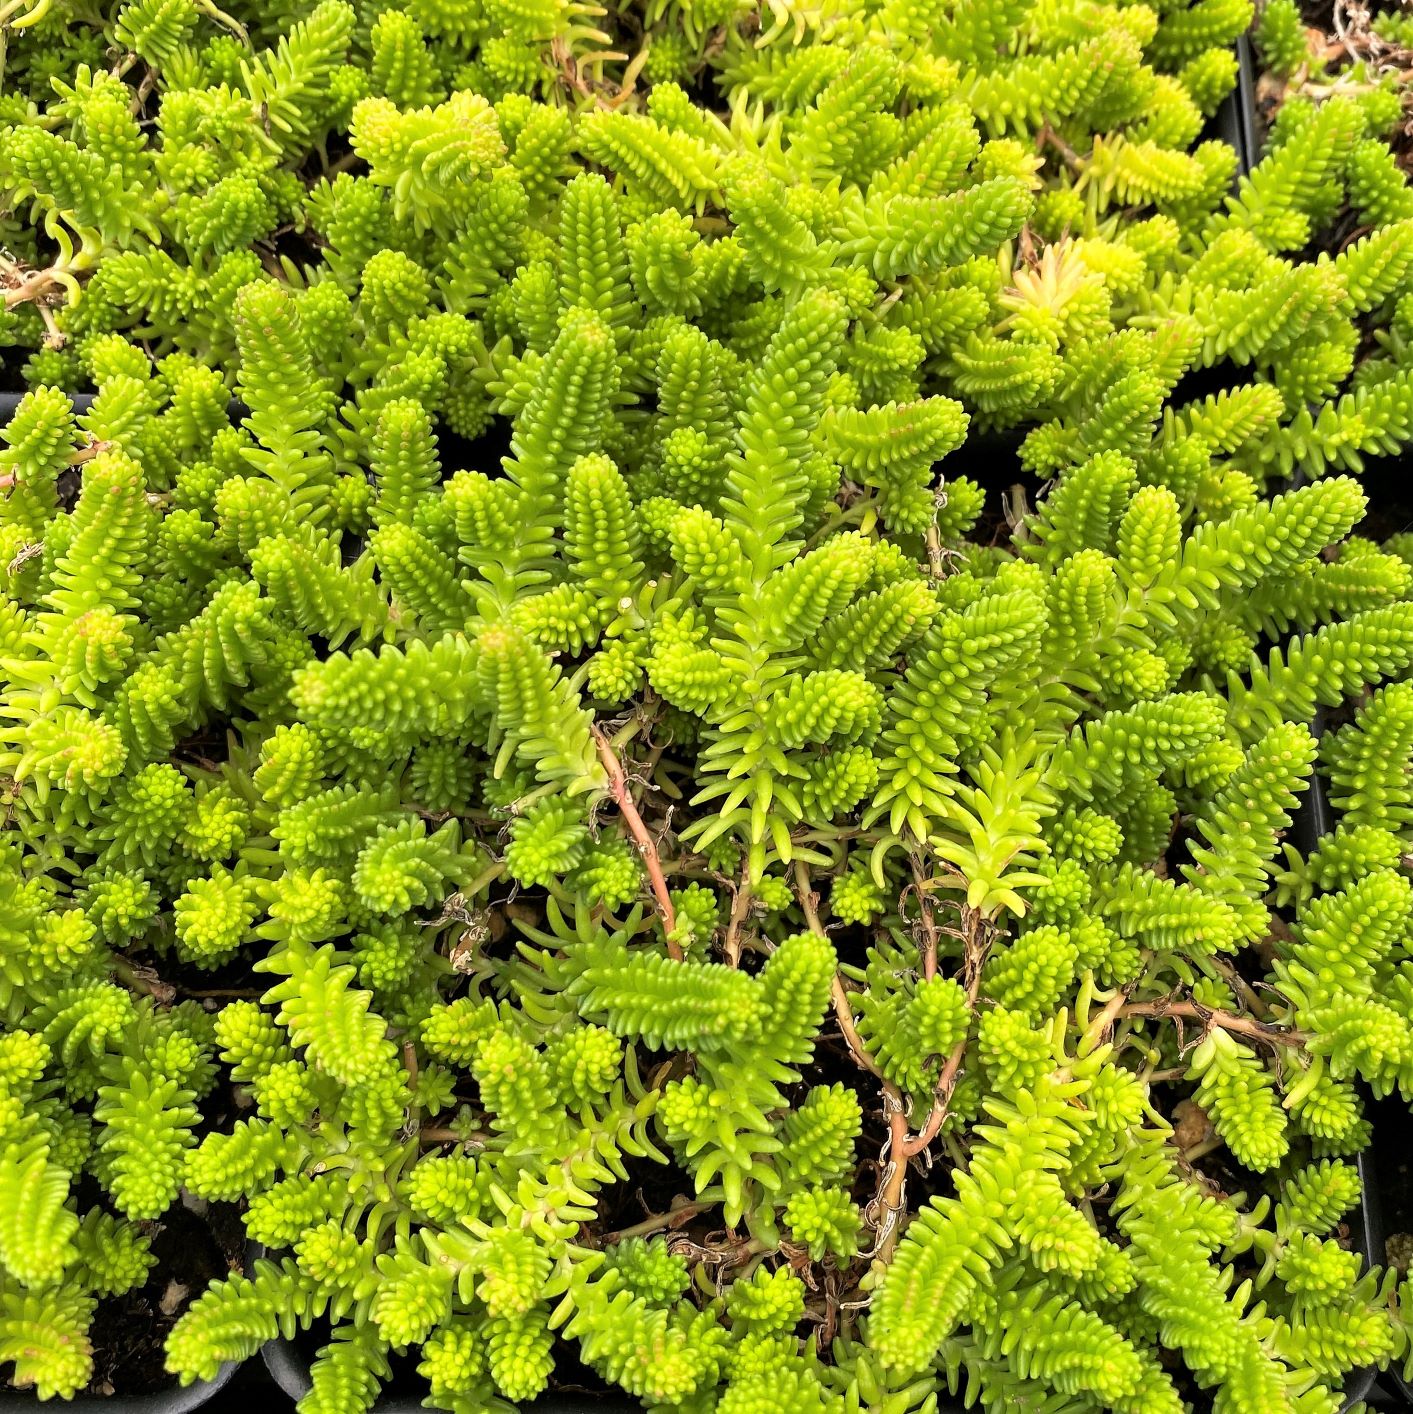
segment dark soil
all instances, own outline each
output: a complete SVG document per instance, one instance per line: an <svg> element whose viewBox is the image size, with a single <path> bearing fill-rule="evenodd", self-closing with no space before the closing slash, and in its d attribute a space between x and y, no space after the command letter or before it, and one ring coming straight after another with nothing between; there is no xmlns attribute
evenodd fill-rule
<svg viewBox="0 0 1413 1414"><path fill-rule="evenodd" d="M1326 73L1335 73L1355 62L1366 63L1381 76L1396 75L1407 86L1413 78L1413 51L1382 37L1376 30L1380 17L1408 12L1397 0L1301 0L1301 10L1313 51L1327 68ZM1404 121L1389 139L1404 169L1413 173L1413 99L1406 97ZM1283 99L1285 84L1266 73L1257 86L1261 121L1269 124Z"/></svg>
<svg viewBox="0 0 1413 1414"><path fill-rule="evenodd" d="M151 1249L157 1260L146 1284L122 1296L100 1301L93 1321L94 1374L88 1391L95 1395L147 1395L171 1386L172 1378L165 1369L163 1348L166 1336L192 1300L198 1298L211 1280L224 1278L241 1267L241 1232L235 1214L214 1205L204 1218L177 1204L152 1225Z"/></svg>

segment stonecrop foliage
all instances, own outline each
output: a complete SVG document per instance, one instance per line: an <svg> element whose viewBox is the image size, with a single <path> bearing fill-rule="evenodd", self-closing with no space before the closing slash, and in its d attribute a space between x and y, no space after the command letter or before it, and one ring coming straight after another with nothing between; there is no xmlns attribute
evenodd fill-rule
<svg viewBox="0 0 1413 1414"><path fill-rule="evenodd" d="M950 1399L1057 1414L1335 1414L1349 1371L1405 1359L1402 1274L1350 1246L1371 1098L1413 1102L1413 542L1368 531L1361 471L1413 439L1413 197L1388 145L1403 95L1372 66L1320 71L1290 0L1268 0L1257 43L1290 85L1252 171L1212 132L1250 0L627 0L285 0L220 8L209 0L12 0L0 7L1 337L28 390L0 437L0 1362L45 1400L91 1385L94 1311L151 1279L153 1226L174 1203L228 1205L263 1256L192 1298L166 1338L168 1371L189 1383L297 1331L315 1354L302 1414L367 1411L400 1355L432 1409L511 1410L554 1385L566 1352L657 1414L928 1414Z"/></svg>

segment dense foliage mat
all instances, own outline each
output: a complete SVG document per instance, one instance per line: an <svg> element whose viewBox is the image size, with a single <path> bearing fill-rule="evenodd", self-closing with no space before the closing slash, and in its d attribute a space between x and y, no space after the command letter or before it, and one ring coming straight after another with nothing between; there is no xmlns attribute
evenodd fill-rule
<svg viewBox="0 0 1413 1414"><path fill-rule="evenodd" d="M1413 198L1388 139L1403 120L1401 76L1356 59L1319 69L1293 4L1270 0L1256 40L1285 87L1263 160L1246 176L1207 125L1231 85L1250 0L1107 4L1097 0L650 0L610 12L578 0L289 0L219 9L213 0L10 0L1 6L0 177L7 365L28 390L2 437L0 521L0 1359L43 1399L89 1389L105 1304L154 1278L153 1234L178 1205L238 1216L264 1257L171 1304L166 1369L188 1383L303 1327L320 1348L303 1414L358 1414L400 1360L435 1409L509 1409L587 1368L661 1414L923 1414L959 1392L993 1410L1334 1414L1350 1371L1406 1357L1400 1268L1367 1269L1346 1238L1369 1095L1413 1098L1413 540L1365 537L1364 464L1413 440ZM1301 849L1286 834L1316 776L1337 823Z"/></svg>

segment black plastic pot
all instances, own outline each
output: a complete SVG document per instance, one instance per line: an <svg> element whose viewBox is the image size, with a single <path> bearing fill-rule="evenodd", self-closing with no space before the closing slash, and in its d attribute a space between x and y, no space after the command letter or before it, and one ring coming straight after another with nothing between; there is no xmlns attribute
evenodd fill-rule
<svg viewBox="0 0 1413 1414"><path fill-rule="evenodd" d="M0 1410L30 1410L58 1407L71 1409L111 1411L115 1414L187 1414L209 1404L230 1381L240 1367L235 1362L222 1366L215 1380L143 1395L126 1396L122 1395L101 1396L81 1393L65 1405L41 1404L32 1392L11 1389L0 1392Z"/></svg>
<svg viewBox="0 0 1413 1414"><path fill-rule="evenodd" d="M1235 149L1238 158L1237 177L1246 175L1260 158L1261 126L1256 96L1256 65L1249 35L1241 35L1236 42L1237 84L1220 105L1209 126L1210 135L1224 140Z"/></svg>

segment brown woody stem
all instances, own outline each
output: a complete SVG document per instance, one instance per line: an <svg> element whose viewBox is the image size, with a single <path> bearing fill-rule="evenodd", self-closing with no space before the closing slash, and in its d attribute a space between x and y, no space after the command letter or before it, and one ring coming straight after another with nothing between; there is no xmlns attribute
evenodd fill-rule
<svg viewBox="0 0 1413 1414"><path fill-rule="evenodd" d="M607 735L595 724L592 730L598 752L609 778L609 789L643 858L652 890L663 924L669 956L678 961L683 959L682 949L672 936L676 926L675 908L672 902L656 846L643 821L629 789L624 769Z"/></svg>
<svg viewBox="0 0 1413 1414"><path fill-rule="evenodd" d="M1144 1017L1158 1019L1170 1016L1201 1022L1204 1026L1217 1028L1275 1046L1299 1046L1308 1039L1307 1034L1294 1028L1286 1028L1218 1009L1211 1009L1193 1001L1162 998L1148 1002L1125 1003L1117 1013L1123 1017Z"/></svg>
<svg viewBox="0 0 1413 1414"><path fill-rule="evenodd" d="M725 960L730 967L738 967L742 947L740 933L749 911L752 899L749 866L744 863L735 892L723 948Z"/></svg>
<svg viewBox="0 0 1413 1414"><path fill-rule="evenodd" d="M852 1057L861 1068L883 1081L883 1075L858 1033L847 991L837 971L831 983L831 1001L842 1036ZM817 911L817 899L806 864L798 859L793 867L797 897L807 924L811 931L821 935L825 932Z"/></svg>
<svg viewBox="0 0 1413 1414"><path fill-rule="evenodd" d="M638 1223L605 1235L599 1240L606 1246L634 1237L645 1236L662 1230L680 1227L696 1215L713 1207L721 1200L716 1197L686 1202L665 1212L653 1214Z"/></svg>

